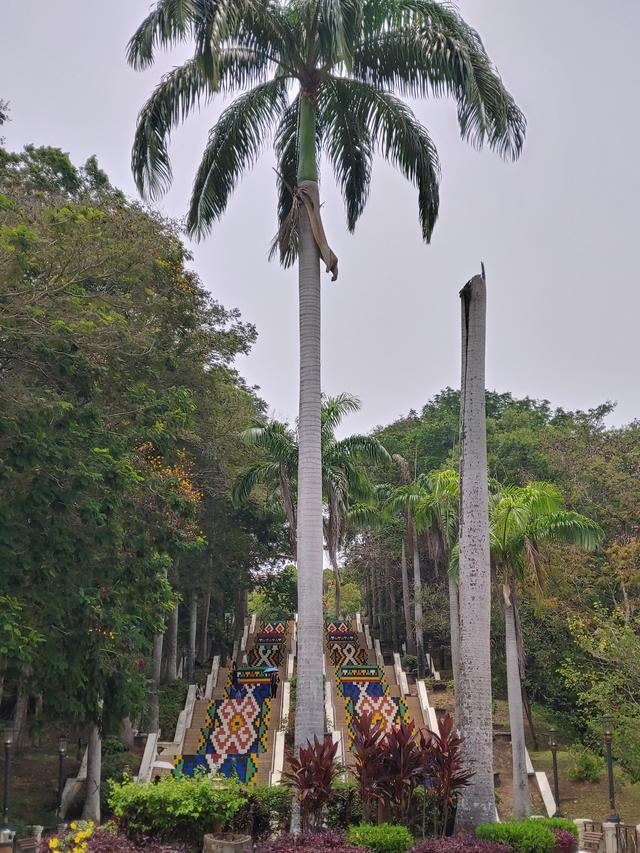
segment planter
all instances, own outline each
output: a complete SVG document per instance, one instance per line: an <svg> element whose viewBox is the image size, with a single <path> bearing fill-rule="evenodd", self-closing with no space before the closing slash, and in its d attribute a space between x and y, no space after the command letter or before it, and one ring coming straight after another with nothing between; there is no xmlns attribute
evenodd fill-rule
<svg viewBox="0 0 640 853"><path fill-rule="evenodd" d="M253 846L252 837L244 834L230 833L216 833L204 835L203 853L251 853Z"/></svg>

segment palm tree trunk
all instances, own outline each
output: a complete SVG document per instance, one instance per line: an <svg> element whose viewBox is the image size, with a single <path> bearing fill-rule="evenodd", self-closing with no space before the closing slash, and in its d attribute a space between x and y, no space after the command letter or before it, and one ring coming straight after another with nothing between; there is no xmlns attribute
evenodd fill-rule
<svg viewBox="0 0 640 853"><path fill-rule="evenodd" d="M416 655L415 638L412 629L410 593L407 565L405 541L403 536L401 548L401 564L402 586L406 644L407 654Z"/></svg>
<svg viewBox="0 0 640 853"><path fill-rule="evenodd" d="M460 482L459 583L460 632L459 725L465 740L463 748L465 764L475 772L470 785L464 789L457 811L456 821L459 830L470 830L480 823L495 821L495 802L493 768L490 636L490 578L485 388L486 290L484 277L476 276L461 290L462 350L461 411L460 416Z"/></svg>
<svg viewBox="0 0 640 853"><path fill-rule="evenodd" d="M411 535L413 550L414 603L415 639L416 645L417 667L418 678L424 677L424 634L422 602L422 595L421 574L418 542L418 538L414 523L410 516Z"/></svg>
<svg viewBox="0 0 640 853"><path fill-rule="evenodd" d="M159 728L159 693L161 670L163 642L164 638L164 634L157 634L154 638L153 647L152 670L152 676L149 694L149 732L158 732Z"/></svg>
<svg viewBox="0 0 640 853"><path fill-rule="evenodd" d="M101 736L97 724L91 723L88 736L88 757L87 761L86 794L82 815L83 820L91 820L98 824L101 818L100 803L101 763Z"/></svg>
<svg viewBox="0 0 640 853"><path fill-rule="evenodd" d="M132 722L129 716L127 716L122 719L120 739L123 746L127 751L133 751L134 747L134 731Z"/></svg>
<svg viewBox="0 0 640 853"><path fill-rule="evenodd" d="M297 532L298 589L297 708L295 723L295 745L297 750L315 737L323 738L325 725L323 671L323 624L322 601L323 527L321 448L321 300L319 251L312 232L310 220L304 204L299 205L299 298L300 356L299 443ZM318 181L315 155L315 110L305 95L300 99L298 181Z"/></svg>
<svg viewBox="0 0 640 853"><path fill-rule="evenodd" d="M177 677L178 640L179 605L180 604L176 603L173 610L170 614L167 635L166 666L165 677L166 681L174 681Z"/></svg>
<svg viewBox="0 0 640 853"><path fill-rule="evenodd" d="M450 624L450 639L452 663L454 687L454 694L456 705L456 719L458 719L459 712L458 707L460 668L460 637L459 614L459 596L458 585L449 572L448 579L449 602Z"/></svg>
<svg viewBox="0 0 640 853"><path fill-rule="evenodd" d="M507 682L507 693L511 733L513 786L513 817L517 819L530 817L531 805L526 764L526 750L520 672L515 620L515 611L509 587L505 586L504 590L505 604L505 635Z"/></svg>
<svg viewBox="0 0 640 853"><path fill-rule="evenodd" d="M193 683L195 669L196 649L197 626L198 602L197 593L193 592L191 596L189 619L189 635L188 658L188 679L189 683Z"/></svg>

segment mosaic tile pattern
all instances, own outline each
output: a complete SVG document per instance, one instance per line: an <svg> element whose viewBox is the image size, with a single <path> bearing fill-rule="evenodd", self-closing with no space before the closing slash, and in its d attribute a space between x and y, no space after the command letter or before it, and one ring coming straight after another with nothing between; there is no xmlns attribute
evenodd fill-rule
<svg viewBox="0 0 640 853"><path fill-rule="evenodd" d="M342 621L335 621L329 622L326 626L326 630L328 634L342 633L347 632L351 632L352 630L351 622L347 620Z"/></svg>
<svg viewBox="0 0 640 853"><path fill-rule="evenodd" d="M329 655L334 667L341 667L345 665L351 665L355 666L367 663L367 654L365 650L358 648L357 642L333 642L329 641Z"/></svg>
<svg viewBox="0 0 640 853"><path fill-rule="evenodd" d="M263 625L260 629L259 634L275 634L286 635L288 631L288 622L271 622Z"/></svg>
<svg viewBox="0 0 640 853"><path fill-rule="evenodd" d="M248 656L250 666L271 667L278 667L282 665L284 657L281 645L276 643L261 643L251 649Z"/></svg>
<svg viewBox="0 0 640 853"><path fill-rule="evenodd" d="M230 697L231 681L228 682L226 698L212 701L208 707L196 754L180 756L176 761L174 775L194 775L198 770L208 773L217 773L227 777L236 776L242 783L252 783L257 771L260 754L266 752L268 730L271 711L270 685L269 678L260 667L246 667L238 669L238 679L241 695Z"/></svg>

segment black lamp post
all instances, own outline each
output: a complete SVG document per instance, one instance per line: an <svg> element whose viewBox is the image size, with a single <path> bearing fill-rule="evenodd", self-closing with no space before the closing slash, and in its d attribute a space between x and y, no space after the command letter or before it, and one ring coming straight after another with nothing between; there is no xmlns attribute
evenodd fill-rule
<svg viewBox="0 0 640 853"><path fill-rule="evenodd" d="M604 741L605 741L608 778L610 813L608 821L614 823L619 823L620 819L616 811L615 796L615 789L613 773L612 744L612 736L613 718L608 715L603 717L602 721Z"/></svg>
<svg viewBox="0 0 640 853"><path fill-rule="evenodd" d="M13 742L13 728L10 724L5 727L3 739L4 747L4 779L3 802L3 827L8 830L9 798L10 765L11 757L11 749Z"/></svg>
<svg viewBox="0 0 640 853"><path fill-rule="evenodd" d="M560 810L560 798L558 773L557 754L558 749L557 734L557 729L551 728L549 732L549 745L552 755L553 772L554 794L556 807L553 816L555 818L562 817L562 814Z"/></svg>
<svg viewBox="0 0 640 853"><path fill-rule="evenodd" d="M64 769L67 750L67 737L63 735L58 738L58 754L59 758L58 769L58 812L61 813L63 790L64 792L65 774Z"/></svg>

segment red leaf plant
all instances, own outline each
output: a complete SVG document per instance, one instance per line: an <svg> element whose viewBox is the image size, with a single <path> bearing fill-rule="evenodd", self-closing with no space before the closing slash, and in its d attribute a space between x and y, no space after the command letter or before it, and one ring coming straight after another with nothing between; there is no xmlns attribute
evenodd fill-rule
<svg viewBox="0 0 640 853"><path fill-rule="evenodd" d="M298 757L289 758L290 771L283 774L284 782L292 788L300 804L301 821L303 833L316 831L320 828L323 812L333 798L332 783L343 770L342 766L334 761L339 744L334 743L330 735L326 735L321 742L314 736L314 743L300 748Z"/></svg>
<svg viewBox="0 0 640 853"><path fill-rule="evenodd" d="M362 805L364 822L372 822L374 806L383 795L385 771L384 762L384 748L385 734L378 720L374 724L372 713L365 712L356 718L354 725L355 732L352 747L355 754L355 768L353 772L357 780Z"/></svg>
<svg viewBox="0 0 640 853"><path fill-rule="evenodd" d="M447 712L438 721L438 733L427 730L420 735L420 750L422 758L424 777L430 781L430 787L439 804L439 831L442 836L446 834L450 811L462 789L469 785L474 772L465 768L461 749L464 739L455 728L452 716Z"/></svg>

